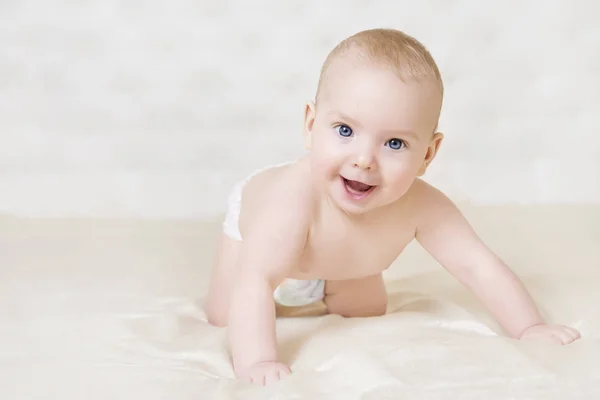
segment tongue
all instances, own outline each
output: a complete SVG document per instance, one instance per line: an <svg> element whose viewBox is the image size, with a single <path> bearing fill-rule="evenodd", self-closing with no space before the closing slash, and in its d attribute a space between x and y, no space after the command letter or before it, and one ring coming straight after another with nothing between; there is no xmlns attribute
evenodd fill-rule
<svg viewBox="0 0 600 400"><path fill-rule="evenodd" d="M364 192L370 189L371 187L372 186L357 181L347 180L347 186L353 190L360 192Z"/></svg>

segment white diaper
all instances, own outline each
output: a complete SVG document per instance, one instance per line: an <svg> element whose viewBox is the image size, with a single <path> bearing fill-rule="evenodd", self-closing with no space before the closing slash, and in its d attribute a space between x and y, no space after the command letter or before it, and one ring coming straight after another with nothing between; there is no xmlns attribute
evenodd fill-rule
<svg viewBox="0 0 600 400"><path fill-rule="evenodd" d="M306 280L286 279L274 290L274 298L277 303L281 305L291 307L308 305L323 300L325 292L325 281L320 279Z"/></svg>
<svg viewBox="0 0 600 400"><path fill-rule="evenodd" d="M325 281L320 279L312 280L303 280L287 279L276 288L273 294L275 301L281 305L290 307L308 305L319 301L324 298L325 288ZM223 231L229 237L235 240L243 241L239 228L239 219L241 207L243 189L246 183L255 175L269 168L273 168L289 164L289 162L265 167L257 170L243 180L236 183L233 188L228 198L227 210L223 224Z"/></svg>

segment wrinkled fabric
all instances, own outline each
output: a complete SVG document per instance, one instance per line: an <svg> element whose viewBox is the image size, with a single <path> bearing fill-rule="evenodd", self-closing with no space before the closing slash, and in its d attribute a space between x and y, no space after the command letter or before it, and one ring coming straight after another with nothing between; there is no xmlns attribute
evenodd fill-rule
<svg viewBox="0 0 600 400"><path fill-rule="evenodd" d="M582 339L566 347L534 342L521 342L506 338L478 300L413 243L385 274L390 299L387 316L364 319L349 319L324 314L322 304L300 309L285 309L277 324L281 359L290 364L294 375L274 386L262 388L234 380L226 343L226 330L207 325L202 308L222 217L213 221L59 220L34 220L0 217L0 399L179 399L451 399L600 399L600 291L600 206L463 207L481 237L520 275L549 321L571 325L582 332Z"/></svg>

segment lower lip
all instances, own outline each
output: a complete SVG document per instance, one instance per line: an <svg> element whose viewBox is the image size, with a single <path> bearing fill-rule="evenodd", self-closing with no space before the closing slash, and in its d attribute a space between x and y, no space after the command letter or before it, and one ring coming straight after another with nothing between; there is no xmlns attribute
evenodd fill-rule
<svg viewBox="0 0 600 400"><path fill-rule="evenodd" d="M368 190L364 192L359 193L351 191L348 187L344 178L340 177L344 189L349 197L350 197L354 200L362 200L369 196L375 188L375 186L373 186Z"/></svg>

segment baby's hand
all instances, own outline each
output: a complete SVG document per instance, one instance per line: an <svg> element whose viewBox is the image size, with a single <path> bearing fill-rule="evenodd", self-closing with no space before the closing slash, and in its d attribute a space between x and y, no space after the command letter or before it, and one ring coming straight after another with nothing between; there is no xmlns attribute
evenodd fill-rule
<svg viewBox="0 0 600 400"><path fill-rule="evenodd" d="M250 383L261 385L267 385L278 381L286 376L292 374L288 366L282 363L274 361L265 361L267 362L262 362L249 367L242 374L238 374L238 378L245 380Z"/></svg>
<svg viewBox="0 0 600 400"><path fill-rule="evenodd" d="M531 327L525 330L521 335L520 339L541 340L559 344L561 345L565 345L573 342L581 337L578 331L570 327L559 325L548 325L544 324Z"/></svg>

